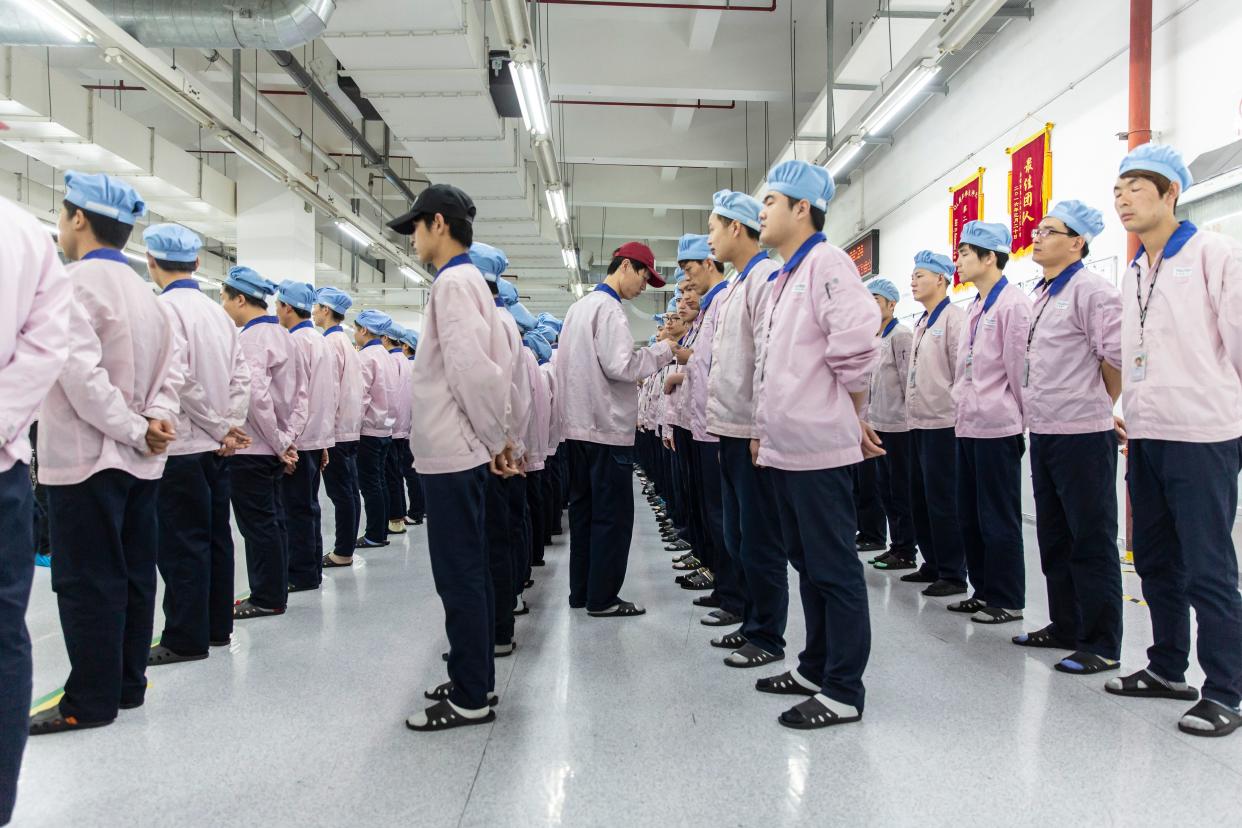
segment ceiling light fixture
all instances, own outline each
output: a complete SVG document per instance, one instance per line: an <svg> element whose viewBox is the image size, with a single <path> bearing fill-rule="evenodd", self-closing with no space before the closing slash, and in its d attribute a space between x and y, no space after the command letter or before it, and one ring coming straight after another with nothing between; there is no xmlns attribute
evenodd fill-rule
<svg viewBox="0 0 1242 828"><path fill-rule="evenodd" d="M863 121L862 128L863 134L867 136L877 135L887 127L928 84L941 68L933 64L922 63L900 80Z"/></svg>
<svg viewBox="0 0 1242 828"><path fill-rule="evenodd" d="M957 13L943 30L940 37L940 50L945 53L952 53L964 48L979 31L1005 4L1006 0L974 0L970 5Z"/></svg>
<svg viewBox="0 0 1242 828"><path fill-rule="evenodd" d="M424 284L425 280L424 277L411 267L404 265L400 265L399 268L400 272L408 278L417 284Z"/></svg>
<svg viewBox="0 0 1242 828"><path fill-rule="evenodd" d="M548 99L542 80L542 74L536 62L510 60L509 66L518 98L524 124L527 130L537 138L546 138L550 132L550 116Z"/></svg>
<svg viewBox="0 0 1242 828"><path fill-rule="evenodd" d="M373 242L369 236L352 224L343 220L337 220L335 223L336 227L355 241L365 247L371 246Z"/></svg>
<svg viewBox="0 0 1242 828"><path fill-rule="evenodd" d="M545 198L550 212L557 223L562 224L567 224L569 220L566 202L563 189L559 187L554 189L549 189L545 191Z"/></svg>
<svg viewBox="0 0 1242 828"><path fill-rule="evenodd" d="M829 159L825 165L835 181L839 179L844 169L859 153L863 146L862 142L855 137L850 139L838 149Z"/></svg>
<svg viewBox="0 0 1242 828"><path fill-rule="evenodd" d="M577 252L573 249L567 248L562 250L563 260L565 267L571 270L575 271L579 270L579 262Z"/></svg>
<svg viewBox="0 0 1242 828"><path fill-rule="evenodd" d="M71 43L93 42L93 36L76 21L58 7L43 0L19 0L19 5L61 36Z"/></svg>

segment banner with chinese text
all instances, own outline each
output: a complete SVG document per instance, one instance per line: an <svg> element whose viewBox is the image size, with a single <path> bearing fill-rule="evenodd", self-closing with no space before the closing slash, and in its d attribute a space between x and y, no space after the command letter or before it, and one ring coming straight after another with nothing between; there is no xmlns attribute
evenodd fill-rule
<svg viewBox="0 0 1242 828"><path fill-rule="evenodd" d="M1013 238L1012 253L1016 258L1031 252L1033 243L1032 234L1049 207L1052 181L1051 138L1052 123L1048 123L1040 132L1006 151L1011 158L1011 169L1009 175L1009 187L1011 230Z"/></svg>
<svg viewBox="0 0 1242 828"><path fill-rule="evenodd" d="M956 263L958 256L957 251L963 229L966 223L983 217L984 202L982 178L986 168L981 167L971 177L950 189L951 196L950 219L950 245L952 258ZM959 272L955 272L953 281L955 290L963 289L966 285L961 280Z"/></svg>

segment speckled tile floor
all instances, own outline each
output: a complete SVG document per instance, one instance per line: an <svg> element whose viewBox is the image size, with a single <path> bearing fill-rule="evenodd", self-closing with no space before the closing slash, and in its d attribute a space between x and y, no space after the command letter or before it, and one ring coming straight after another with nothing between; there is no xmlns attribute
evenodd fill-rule
<svg viewBox="0 0 1242 828"><path fill-rule="evenodd" d="M648 616L631 620L598 620L567 608L567 536L559 537L528 596L533 612L518 621L519 651L496 664L500 703L494 725L432 735L410 733L402 720L424 704L420 691L444 679L442 613L430 576L422 527L349 570L329 572L321 592L294 594L286 617L239 624L232 646L200 662L150 670L147 703L107 728L31 740L26 751L14 826L378 825L467 826L1036 825L1239 825L1242 736L1212 741L1181 735L1174 726L1183 703L1120 700L1102 692L1103 679L1062 676L1051 669L1056 653L1020 650L1008 642L1018 627L980 628L891 577L868 568L873 631L866 717L862 724L810 733L789 732L775 723L788 701L755 693L753 679L776 671L726 669L687 593L677 588L645 503L641 499L625 597L648 606ZM67 666L47 570L38 571L28 619L35 642L35 694L42 695L63 683ZM1127 602L1124 667L1139 668L1150 633L1145 607ZM1032 528L1027 526L1029 629L1044 624L1044 594ZM791 663L804 635L796 594L790 620ZM1139 595L1138 577L1126 574L1125 590ZM330 535L331 506L325 501L325 530Z"/></svg>

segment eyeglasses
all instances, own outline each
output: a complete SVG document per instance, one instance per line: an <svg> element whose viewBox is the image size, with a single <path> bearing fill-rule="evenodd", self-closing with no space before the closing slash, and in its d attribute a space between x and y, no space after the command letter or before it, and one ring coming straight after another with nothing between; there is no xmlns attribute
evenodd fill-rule
<svg viewBox="0 0 1242 828"><path fill-rule="evenodd" d="M1049 227L1037 227L1032 232L1032 239L1042 239L1054 234L1068 236L1073 235L1066 231L1058 231Z"/></svg>

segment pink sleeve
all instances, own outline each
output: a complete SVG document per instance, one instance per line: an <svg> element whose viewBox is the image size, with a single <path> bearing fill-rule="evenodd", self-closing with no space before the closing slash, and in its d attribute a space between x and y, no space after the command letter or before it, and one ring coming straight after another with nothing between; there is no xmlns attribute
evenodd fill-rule
<svg viewBox="0 0 1242 828"><path fill-rule="evenodd" d="M634 350L632 335L622 316L606 312L599 315L595 336L597 353L603 373L612 381L635 383L657 372L661 367L669 362L672 356L671 346L666 342L659 342L654 345Z"/></svg>
<svg viewBox="0 0 1242 828"><path fill-rule="evenodd" d="M1121 303L1119 291L1109 288L1102 288L1093 292L1088 303L1088 317L1086 329L1089 333L1091 349L1096 358L1119 370L1121 363Z"/></svg>
<svg viewBox="0 0 1242 828"><path fill-rule="evenodd" d="M295 442L302 434L308 422L309 414L309 399L312 350L303 343L298 342L292 333L288 335L291 337L296 359L296 382L294 400L288 423L290 442Z"/></svg>
<svg viewBox="0 0 1242 828"><path fill-rule="evenodd" d="M492 338L491 324L500 324L498 320L490 320L480 314L465 285L456 280L446 280L438 296L439 310L436 316L436 337L447 345L443 350L451 394L464 412L473 431L490 455L495 456L505 449L510 412L508 402L510 385L504 367L494 361L489 353L489 345ZM505 337L506 342L513 348L509 337Z"/></svg>
<svg viewBox="0 0 1242 828"><path fill-rule="evenodd" d="M823 359L847 391L854 393L867 391L871 373L878 358L878 340L875 335L880 323L880 312L869 292L861 284L856 270L851 263L848 270L837 261L830 261L825 276L826 286L815 284L811 287L817 321L827 340Z"/></svg>
<svg viewBox="0 0 1242 828"><path fill-rule="evenodd" d="M233 343L233 363L230 375L228 425L232 427L241 428L245 423L249 409L250 401L250 369L243 351L235 335Z"/></svg>
<svg viewBox="0 0 1242 828"><path fill-rule="evenodd" d="M1242 247L1230 239L1227 249L1222 249L1218 260L1203 263L1207 272L1207 288L1215 306L1218 331L1226 354L1238 375L1242 378ZM1211 256L1215 258L1213 250Z"/></svg>
<svg viewBox="0 0 1242 828"><path fill-rule="evenodd" d="M270 390L269 357L266 347L255 349L255 353L247 355L250 368L250 390L249 421L253 423L257 434L250 436L260 438L278 453L283 453L293 441L280 431Z"/></svg>
<svg viewBox="0 0 1242 828"><path fill-rule="evenodd" d="M1031 307L1028 301L1014 302L1006 308L1000 321L1004 325L1003 342L1003 361L1009 386L1018 405L1020 414L1024 412L1022 390L1025 373L1027 338L1030 330L1031 316Z"/></svg>

